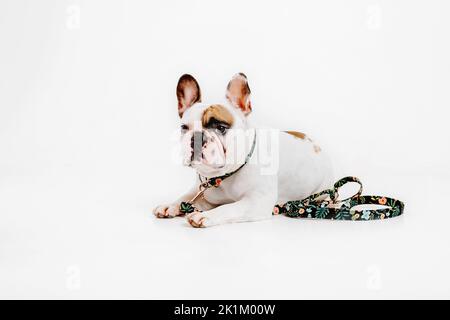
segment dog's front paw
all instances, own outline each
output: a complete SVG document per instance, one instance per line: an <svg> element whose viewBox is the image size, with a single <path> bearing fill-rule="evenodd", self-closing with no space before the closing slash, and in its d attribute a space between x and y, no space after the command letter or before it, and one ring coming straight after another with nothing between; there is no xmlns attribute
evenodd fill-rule
<svg viewBox="0 0 450 320"><path fill-rule="evenodd" d="M156 207L153 211L154 215L158 218L172 218L183 214L179 211L179 206L171 204L169 205L161 205Z"/></svg>
<svg viewBox="0 0 450 320"><path fill-rule="evenodd" d="M194 227L197 228L203 228L208 226L208 219L203 213L196 211L191 213L186 217L189 224Z"/></svg>

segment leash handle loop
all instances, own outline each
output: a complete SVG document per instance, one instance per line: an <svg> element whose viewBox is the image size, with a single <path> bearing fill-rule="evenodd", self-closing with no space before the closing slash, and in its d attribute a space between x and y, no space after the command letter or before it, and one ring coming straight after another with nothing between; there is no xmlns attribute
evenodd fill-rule
<svg viewBox="0 0 450 320"><path fill-rule="evenodd" d="M333 192L331 192L330 197L333 202L336 203L344 202L350 199L355 197L359 197L362 193L363 189L363 186L361 182L358 178L350 176L348 176L339 180L334 184L333 188ZM359 190L353 195L347 198L343 199L338 199L339 197L339 190L340 188L349 183L357 183L359 186Z"/></svg>

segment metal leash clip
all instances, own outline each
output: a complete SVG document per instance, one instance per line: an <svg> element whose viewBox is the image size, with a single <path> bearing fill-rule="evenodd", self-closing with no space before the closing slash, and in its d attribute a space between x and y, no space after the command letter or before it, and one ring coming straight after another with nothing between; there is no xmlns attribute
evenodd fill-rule
<svg viewBox="0 0 450 320"><path fill-rule="evenodd" d="M203 195L207 188L208 183L206 182L199 184L199 190L195 196L188 202L191 203L191 204L195 202L199 197L203 196Z"/></svg>

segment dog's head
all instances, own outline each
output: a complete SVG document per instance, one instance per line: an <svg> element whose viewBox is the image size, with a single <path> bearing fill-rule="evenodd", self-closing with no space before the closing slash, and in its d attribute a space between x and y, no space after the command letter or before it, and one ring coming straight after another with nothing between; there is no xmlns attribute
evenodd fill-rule
<svg viewBox="0 0 450 320"><path fill-rule="evenodd" d="M177 87L178 110L181 121L181 140L184 164L193 167L204 177L211 177L221 175L234 169L243 163L248 150L249 125L246 117L251 112L250 93L247 77L240 72L232 78L226 89L226 99L221 103L202 103L200 85L191 75L185 74L179 79Z"/></svg>

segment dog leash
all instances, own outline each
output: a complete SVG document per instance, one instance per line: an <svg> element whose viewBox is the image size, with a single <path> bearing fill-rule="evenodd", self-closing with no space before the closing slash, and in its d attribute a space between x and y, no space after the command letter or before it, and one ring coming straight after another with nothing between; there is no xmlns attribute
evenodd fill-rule
<svg viewBox="0 0 450 320"><path fill-rule="evenodd" d="M388 218L393 218L402 214L404 210L404 203L396 199L384 196L362 195L363 186L360 180L356 177L348 176L337 181L331 189L328 189L312 195L302 200L289 201L282 205L276 205L273 210L273 215L283 214L289 217L296 218L306 218L319 219L364 221L369 220L382 220ZM339 189L349 183L355 183L359 184L359 189L353 196L340 200L339 197ZM375 209L355 209L354 206L371 205L383 206L383 208ZM326 200L316 200L325 196Z"/></svg>
<svg viewBox="0 0 450 320"><path fill-rule="evenodd" d="M302 200L289 201L281 205L275 205L273 209L273 215L283 214L292 218L300 218L361 221L374 220L382 220L388 218L393 218L401 215L404 210L404 202L393 198L383 196L361 195L363 188L361 181L357 177L348 176L337 181L332 188L314 194ZM244 163L236 170L221 176L208 178L204 183L199 175L201 182L198 193L189 201L181 203L179 209L182 214L188 214L195 211L202 212L194 207L194 202L203 195L206 190L212 187L219 187L222 181L239 171L249 160L253 153L256 143L256 131L250 152L246 158ZM359 189L353 196L340 200L339 197L339 189L349 183L355 183L359 184ZM383 208L375 209L355 209L354 206L371 205L383 206Z"/></svg>

